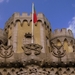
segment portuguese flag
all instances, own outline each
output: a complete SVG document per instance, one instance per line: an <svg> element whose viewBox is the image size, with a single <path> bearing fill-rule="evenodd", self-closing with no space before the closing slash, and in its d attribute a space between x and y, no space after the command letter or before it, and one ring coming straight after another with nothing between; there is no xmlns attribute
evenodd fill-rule
<svg viewBox="0 0 75 75"><path fill-rule="evenodd" d="M33 23L36 23L37 21L37 16L34 5L33 3L32 11Z"/></svg>

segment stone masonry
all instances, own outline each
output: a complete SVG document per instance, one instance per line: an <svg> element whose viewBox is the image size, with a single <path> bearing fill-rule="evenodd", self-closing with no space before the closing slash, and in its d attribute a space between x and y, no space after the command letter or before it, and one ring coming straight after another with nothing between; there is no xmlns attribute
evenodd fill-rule
<svg viewBox="0 0 75 75"><path fill-rule="evenodd" d="M31 31L32 23L32 19L31 14L29 15L26 13L22 13L22 15L19 14L21 13L14 13L8 20L5 24L4 30L0 29L0 75L75 75L75 40L73 34L71 30L68 30L64 28L60 29L57 29L52 32L51 25L45 16L41 13L37 14L37 17L38 19L36 24L34 24L34 43L31 43L32 37L32 29Z"/></svg>

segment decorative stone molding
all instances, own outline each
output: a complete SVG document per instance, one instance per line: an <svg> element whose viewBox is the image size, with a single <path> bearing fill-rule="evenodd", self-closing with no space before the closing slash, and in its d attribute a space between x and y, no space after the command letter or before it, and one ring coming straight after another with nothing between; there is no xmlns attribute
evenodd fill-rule
<svg viewBox="0 0 75 75"><path fill-rule="evenodd" d="M3 44L1 45L0 46L0 57L4 58L6 58L4 59L9 58L13 55L12 46L4 46Z"/></svg>
<svg viewBox="0 0 75 75"><path fill-rule="evenodd" d="M66 52L63 47L63 45L59 46L57 46L53 43L51 43L52 47L53 47L52 54L56 57L60 58L64 56L65 56L65 52Z"/></svg>
<svg viewBox="0 0 75 75"><path fill-rule="evenodd" d="M39 55L41 52L42 46L41 45L30 43L32 44L27 44L22 47L26 55L32 55L30 54L35 55Z"/></svg>

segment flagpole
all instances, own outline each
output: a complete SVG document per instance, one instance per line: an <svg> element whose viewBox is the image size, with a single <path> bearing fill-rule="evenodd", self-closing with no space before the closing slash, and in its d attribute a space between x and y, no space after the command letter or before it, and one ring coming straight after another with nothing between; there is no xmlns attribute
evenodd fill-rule
<svg viewBox="0 0 75 75"><path fill-rule="evenodd" d="M34 36L33 38L34 34L33 35L34 32L34 28L33 23L34 25L33 21L33 17L34 9L34 3L32 3L32 39L31 43L35 42L34 41Z"/></svg>

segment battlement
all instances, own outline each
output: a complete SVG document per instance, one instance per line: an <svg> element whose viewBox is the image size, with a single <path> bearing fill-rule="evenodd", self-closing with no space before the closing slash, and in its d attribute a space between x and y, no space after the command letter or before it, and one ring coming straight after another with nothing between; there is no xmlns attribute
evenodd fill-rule
<svg viewBox="0 0 75 75"><path fill-rule="evenodd" d="M66 36L74 38L72 31L70 29L68 30L65 28L64 28L60 30L59 29L53 30L55 31L51 34L51 38L53 38L61 36Z"/></svg>
<svg viewBox="0 0 75 75"><path fill-rule="evenodd" d="M28 23L32 20L32 14L25 13L19 14L21 13L14 13L8 20L5 24L5 28L6 28L12 24L10 23L14 23L15 24L17 20L21 22L22 23L23 23L25 19ZM40 20L43 24L46 23L46 25L50 27L51 29L50 25L49 21L48 21L44 15L45 14L40 13L38 14L37 15L38 22Z"/></svg>

